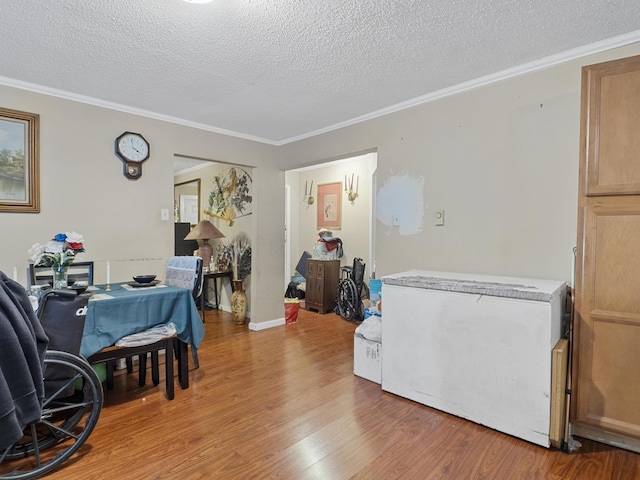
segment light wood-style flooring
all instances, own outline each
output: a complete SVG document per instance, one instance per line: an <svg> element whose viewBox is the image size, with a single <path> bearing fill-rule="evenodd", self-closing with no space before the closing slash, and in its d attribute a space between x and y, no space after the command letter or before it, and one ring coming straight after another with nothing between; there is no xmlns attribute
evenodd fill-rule
<svg viewBox="0 0 640 480"><path fill-rule="evenodd" d="M352 374L354 325L333 314L320 315L301 310L298 323L256 332L233 324L229 313L207 310L205 338L199 353L200 369L190 371L190 389L181 391L176 380L175 400L167 401L162 377L160 387L137 387L137 374L118 374L113 391L105 391L105 406L94 432L80 450L80 454L47 477L51 480L96 479L328 479L538 479L631 480L640 478L640 455L582 439L582 449L571 454L546 449L381 391L380 386Z"/></svg>

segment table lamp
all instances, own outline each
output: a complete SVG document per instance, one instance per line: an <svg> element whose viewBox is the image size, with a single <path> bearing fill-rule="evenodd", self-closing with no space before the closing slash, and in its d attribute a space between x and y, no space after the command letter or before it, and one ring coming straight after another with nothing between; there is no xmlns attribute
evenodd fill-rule
<svg viewBox="0 0 640 480"><path fill-rule="evenodd" d="M199 244L199 255L203 260L203 266L209 267L213 252L213 248L208 242L210 239L223 238L226 236L219 230L208 220L202 220L183 238L186 240L197 240Z"/></svg>

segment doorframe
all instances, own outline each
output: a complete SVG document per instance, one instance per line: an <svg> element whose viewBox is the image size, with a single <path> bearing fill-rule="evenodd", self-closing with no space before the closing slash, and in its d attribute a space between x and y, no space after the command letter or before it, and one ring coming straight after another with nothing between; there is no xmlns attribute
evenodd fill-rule
<svg viewBox="0 0 640 480"><path fill-rule="evenodd" d="M370 172L369 179L371 187L370 190L370 204L369 257L369 273L372 278L375 273L376 263L375 253L376 217L376 197L377 163L377 149L372 149L367 151L346 155L337 159L324 161L320 163L305 167L290 169L285 172L285 227L284 238L285 246L284 250L285 256L284 272L285 280L285 289L290 281L291 275L291 210L291 185L286 183L286 173L287 172L303 172L315 169L347 164L352 161L356 161L360 157L367 155L372 155L370 165Z"/></svg>
<svg viewBox="0 0 640 480"><path fill-rule="evenodd" d="M284 253L285 257L284 274L284 289L286 289L290 281L291 263L291 233L290 229L291 221L291 187L289 184L285 184L285 215L284 238Z"/></svg>

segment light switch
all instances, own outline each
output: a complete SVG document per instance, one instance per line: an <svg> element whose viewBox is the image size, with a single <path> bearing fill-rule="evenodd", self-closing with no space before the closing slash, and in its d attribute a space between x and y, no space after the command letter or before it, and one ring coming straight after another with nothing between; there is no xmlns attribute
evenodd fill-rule
<svg viewBox="0 0 640 480"><path fill-rule="evenodd" d="M161 220L164 221L168 221L169 219L169 210L167 209L161 209Z"/></svg>
<svg viewBox="0 0 640 480"><path fill-rule="evenodd" d="M440 211L436 211L434 215L435 219L435 225L438 226L444 226L445 224L445 211L443 210L438 210Z"/></svg>

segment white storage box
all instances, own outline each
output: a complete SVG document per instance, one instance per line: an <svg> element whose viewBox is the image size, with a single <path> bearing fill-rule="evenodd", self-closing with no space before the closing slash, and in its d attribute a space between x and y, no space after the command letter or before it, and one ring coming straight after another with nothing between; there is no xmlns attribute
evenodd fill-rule
<svg viewBox="0 0 640 480"><path fill-rule="evenodd" d="M354 374L361 377L376 383L381 384L381 358L382 348L380 343L368 340L356 334L354 337Z"/></svg>

